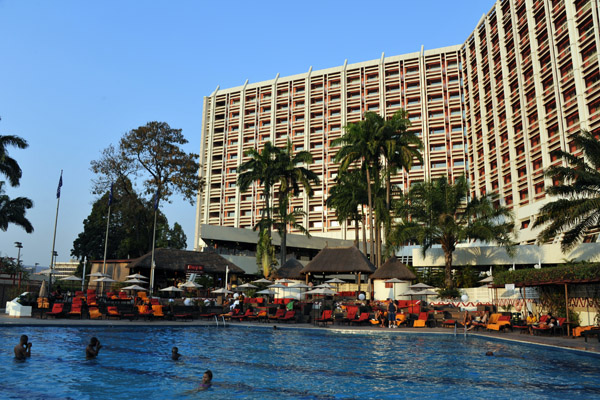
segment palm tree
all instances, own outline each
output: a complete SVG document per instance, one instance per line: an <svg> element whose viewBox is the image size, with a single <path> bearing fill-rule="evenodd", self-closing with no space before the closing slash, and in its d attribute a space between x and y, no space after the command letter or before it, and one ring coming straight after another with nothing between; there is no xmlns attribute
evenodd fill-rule
<svg viewBox="0 0 600 400"><path fill-rule="evenodd" d="M381 131L385 130L385 122L383 118L377 114L372 112L366 112L363 120L345 126L345 132L343 136L333 141L332 146L342 146L335 156L335 161L340 163L339 173L345 172L353 165L358 163L365 172L367 186L368 216L370 231L371 257L371 261L374 262L374 238L372 192L371 182L373 174L379 174L379 163L380 155L378 151L381 148L376 141L377 138L382 137Z"/></svg>
<svg viewBox="0 0 600 400"><path fill-rule="evenodd" d="M359 222L363 220L361 211L363 205L367 203L367 193L364 174L361 170L355 169L340 173L337 177L335 185L330 190L330 194L326 201L326 206L335 210L338 222L343 223L349 221L355 221L355 239L354 244L358 249L359 245Z"/></svg>
<svg viewBox="0 0 600 400"><path fill-rule="evenodd" d="M268 278L272 271L273 266L277 263L275 255L275 249L272 243L272 239L270 233L269 233L272 226L272 220L262 217L253 229L255 230L259 230L259 238L257 243L256 258L259 271L262 271L264 277Z"/></svg>
<svg viewBox="0 0 600 400"><path fill-rule="evenodd" d="M24 149L28 147L28 144L26 140L17 136L11 135L0 135L0 173L7 177L11 186L15 187L19 186L22 175L22 171L16 160L9 156L7 150L7 146L14 146L20 149Z"/></svg>
<svg viewBox="0 0 600 400"><path fill-rule="evenodd" d="M583 130L572 138L577 148L582 151L583 156L576 156L563 151L558 151L558 155L564 160L566 165L553 166L546 171L547 176L557 179L559 183L545 189L548 196L555 196L560 198L544 205L533 223L533 228L545 226L538 236L538 240L546 242L563 233L561 240L561 250L565 252L575 247L591 229L600 226L600 141L589 132Z"/></svg>
<svg viewBox="0 0 600 400"><path fill-rule="evenodd" d="M5 183L0 181L0 229L3 231L7 231L9 224L14 224L23 228L27 233L31 233L35 230L32 225L25 215L28 209L32 208L33 203L30 199L23 197L19 197L15 199L11 200L8 195L5 194L3 187Z"/></svg>
<svg viewBox="0 0 600 400"><path fill-rule="evenodd" d="M313 194L311 184L318 185L320 182L317 174L304 166L312 163L312 155L307 151L301 151L294 154L291 141L289 139L285 148L277 152L275 160L275 171L279 176L278 180L279 184L278 206L277 210L279 215L279 219L278 230L281 236L281 244L280 265L283 265L286 261L287 225L293 221L300 215L296 213L292 219L288 218L288 211L289 201L291 196L299 196L302 187L309 198ZM301 232L307 234L306 230L302 227Z"/></svg>
<svg viewBox="0 0 600 400"><path fill-rule="evenodd" d="M272 145L268 140L265 144L261 152L254 149L249 149L244 152L244 156L251 158L240 165L237 182L241 192L246 191L253 183L257 182L263 186L263 193L265 200L265 206L263 210L263 217L265 212L267 220L271 220L271 191L274 184L279 175L276 170L277 166L275 160L280 150ZM271 229L269 226L268 231L270 236Z"/></svg>
<svg viewBox="0 0 600 400"><path fill-rule="evenodd" d="M445 284L447 288L453 288L454 284L451 273L453 253L459 243L473 240L491 243L496 243L506 247L507 251L512 254L514 244L510 236L514 229L514 223L510 210L504 206L495 205L490 197L468 199L469 186L465 177L461 176L452 184L445 177L413 186L410 191L402 200L402 207L398 210L403 219L394 229L392 233L392 243L398 247L408 242L416 242L422 246L423 256L433 245L441 245L445 258Z"/></svg>

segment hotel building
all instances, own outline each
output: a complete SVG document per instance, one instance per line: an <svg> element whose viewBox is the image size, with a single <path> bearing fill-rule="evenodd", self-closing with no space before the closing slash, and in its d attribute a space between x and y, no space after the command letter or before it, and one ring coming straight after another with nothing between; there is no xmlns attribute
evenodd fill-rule
<svg viewBox="0 0 600 400"><path fill-rule="evenodd" d="M520 231L519 240L524 245L535 243L536 232L530 231L530 225L539 208L547 201L544 188L554 183L542 171L563 161L555 154L557 150L575 152L570 138L582 128L600 135L600 62L597 51L600 46L600 0L499 0L481 20L463 44L390 57L315 71L309 69L306 73L225 89L218 89L204 99L201 154L201 174L207 183L197 202L195 247L200 248L212 241L226 239L227 233L206 238L202 231L215 232L214 227L251 228L259 220L264 203L256 186L243 193L236 186L238 166L247 160L242 154L249 148L261 149L267 140L280 147L290 140L295 151L309 150L315 162L309 166L322 180L311 199L305 196L294 199L290 207L301 207L307 214L303 223L313 236L351 241L354 236L353 228L337 222L334 211L325 206L327 194L335 182L338 166L333 160L338 148L330 143L342 135L344 126L360 120L367 110L388 117L402 107L409 112L412 128L424 142L423 163L393 177L393 184L405 191L413 183L446 175L451 179L465 173L470 180L472 193L478 195L497 193L502 203L512 208ZM553 245L522 250L519 263L555 262L566 257ZM424 259L414 250L412 261L429 265L441 263L435 258ZM502 257L497 261L483 258L475 263L514 263ZM598 235L591 235L586 241L595 242Z"/></svg>

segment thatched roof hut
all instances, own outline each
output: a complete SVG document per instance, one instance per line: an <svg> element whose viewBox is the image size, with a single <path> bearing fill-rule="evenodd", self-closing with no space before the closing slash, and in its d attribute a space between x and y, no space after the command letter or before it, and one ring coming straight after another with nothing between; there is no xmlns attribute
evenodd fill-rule
<svg viewBox="0 0 600 400"><path fill-rule="evenodd" d="M290 258L275 272L275 276L280 279L282 278L300 280L302 280L306 277L300 272L305 266L299 262L296 258Z"/></svg>
<svg viewBox="0 0 600 400"><path fill-rule="evenodd" d="M244 274L244 270L235 265L218 254L213 252L202 252L160 248L155 250L154 258L157 270L168 270L182 272L194 271L194 269L187 266L200 267L195 270L205 273L212 274L225 274L227 266L230 274ZM151 266L152 253L150 252L132 261L126 268L133 269L140 268L149 269Z"/></svg>
<svg viewBox="0 0 600 400"><path fill-rule="evenodd" d="M375 266L368 260L366 256L355 247L344 247L332 248L326 247L319 252L300 272L304 274L310 273L313 274L317 273L334 274L362 273L371 274L376 270Z"/></svg>
<svg viewBox="0 0 600 400"><path fill-rule="evenodd" d="M369 277L372 279L392 279L394 278L405 281L411 281L417 278L416 277L415 274L403 263L398 260L396 256L391 257L379 268Z"/></svg>

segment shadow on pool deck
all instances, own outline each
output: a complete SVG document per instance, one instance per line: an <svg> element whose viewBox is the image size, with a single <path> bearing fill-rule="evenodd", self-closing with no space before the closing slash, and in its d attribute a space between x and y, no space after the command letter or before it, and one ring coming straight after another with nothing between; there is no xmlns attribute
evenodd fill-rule
<svg viewBox="0 0 600 400"><path fill-rule="evenodd" d="M196 326L216 327L215 321L201 321L197 320L185 322L174 321L112 320L66 319L41 319L28 317L18 318L10 317L4 314L4 310L0 310L0 327L17 326L79 326L83 327L102 326ZM542 345L589 352L600 354L600 343L596 337L590 337L586 343L583 337L578 338L559 336L521 334L517 331L511 332L468 332L468 336L475 336ZM454 330L450 328L407 328L391 329L368 326L329 325L325 327L318 327L311 324L276 324L279 329L321 329L345 331L382 333L389 334L418 334L422 333L433 334L454 334ZM232 327L252 326L272 329L273 323L249 323L232 321L227 323L227 326ZM464 335L463 331L459 329L456 335Z"/></svg>

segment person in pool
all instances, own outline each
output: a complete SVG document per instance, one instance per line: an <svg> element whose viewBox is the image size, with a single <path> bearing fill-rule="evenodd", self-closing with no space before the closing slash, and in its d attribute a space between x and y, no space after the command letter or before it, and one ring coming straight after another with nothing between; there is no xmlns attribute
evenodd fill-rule
<svg viewBox="0 0 600 400"><path fill-rule="evenodd" d="M171 354L172 360L177 361L181 356L180 352L179 354L178 351L178 347L173 347L172 350L172 356Z"/></svg>
<svg viewBox="0 0 600 400"><path fill-rule="evenodd" d="M96 337L92 337L89 344L86 348L86 359L93 359L97 357L100 349L102 348L102 346L99 341Z"/></svg>
<svg viewBox="0 0 600 400"><path fill-rule="evenodd" d="M213 375L211 370L207 370L204 374L202 379L202 383L200 385L198 389L201 390L205 390L211 387Z"/></svg>
<svg viewBox="0 0 600 400"><path fill-rule="evenodd" d="M15 359L20 360L24 360L29 357L31 356L31 351L32 343L28 343L28 336L23 334L20 338L20 340L19 344L14 347L14 349Z"/></svg>

